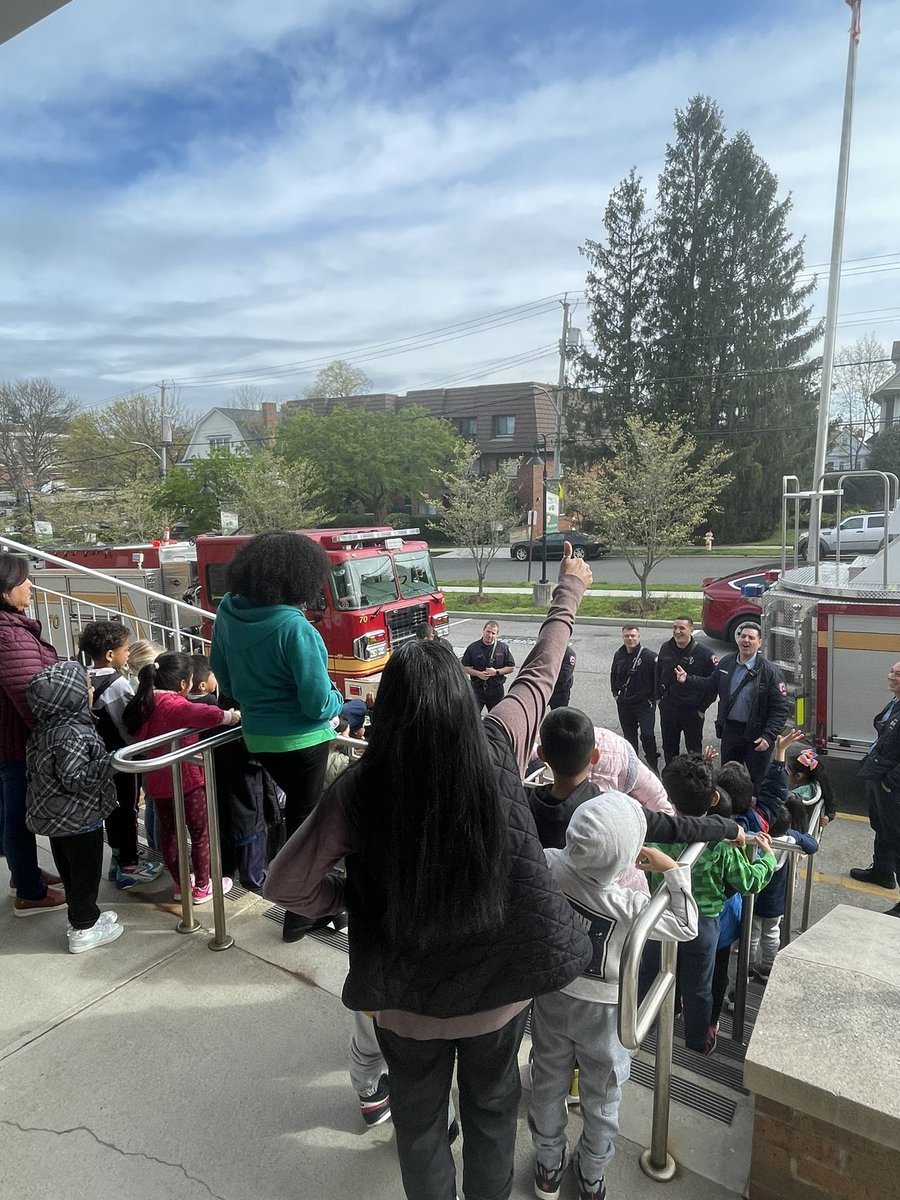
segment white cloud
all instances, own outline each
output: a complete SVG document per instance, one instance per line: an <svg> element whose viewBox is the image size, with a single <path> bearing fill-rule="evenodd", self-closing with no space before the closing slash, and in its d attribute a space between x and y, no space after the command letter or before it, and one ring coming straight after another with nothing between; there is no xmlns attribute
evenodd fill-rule
<svg viewBox="0 0 900 1200"><path fill-rule="evenodd" d="M791 229L807 238L807 262L828 260L846 50L844 14L805 0L775 28L737 30L701 41L661 44L637 63L548 77L533 49L523 45L517 88L482 97L462 62L453 78L414 88L384 86L384 71L406 79L410 48L376 37L379 19L400 17L414 6L401 0L366 3L165 3L128 10L111 0L79 1L5 47L0 93L22 119L0 123L0 155L21 163L32 153L38 166L0 200L0 254L0 269L8 282L0 307L9 374L48 373L94 400L152 378L198 376L328 355L471 317L584 284L578 244L599 234L608 192L635 162L652 196L675 109L700 90L720 102L730 131L744 127L794 199ZM895 214L900 168L888 139L897 107L895 73L900 37L885 11L872 10L863 29L845 257L900 252ZM175 100L227 85L247 51L270 57L282 85L291 87L284 106L254 129L201 129L156 158L117 169L149 83ZM483 362L553 344L560 320L552 306L531 320L366 367L379 387L404 390ZM841 311L882 310L895 302L898 271L847 277ZM512 372L520 377L555 375L553 351L542 362ZM278 379L272 389L288 395L304 380ZM330 33L335 37L329 56L309 39ZM900 323L873 325L888 342ZM40 163L62 176L43 183ZM360 78L360 64L371 60L371 79ZM68 181L80 160L92 165ZM847 326L847 341L866 329Z"/></svg>

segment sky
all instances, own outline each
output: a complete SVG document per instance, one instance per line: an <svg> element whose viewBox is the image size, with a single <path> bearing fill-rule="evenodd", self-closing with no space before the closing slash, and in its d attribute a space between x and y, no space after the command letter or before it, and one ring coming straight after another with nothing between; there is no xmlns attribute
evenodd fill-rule
<svg viewBox="0 0 900 1200"><path fill-rule="evenodd" d="M851 9L839 0L680 0L566 0L265 0L74 0L0 49L0 379L45 375L91 406L168 380L169 393L198 411L230 399L239 383L254 384L275 399L294 397L331 359L347 358L366 371L378 392L528 379L555 381L563 295L573 302L572 324L585 330L583 241L602 237L602 214L611 189L636 165L653 197L675 111L700 91L721 105L729 134L744 128L794 201L788 224L820 276L815 313L824 312ZM900 156L896 152L900 43L895 0L864 0L859 54L838 345L874 332L887 347L900 335Z"/></svg>

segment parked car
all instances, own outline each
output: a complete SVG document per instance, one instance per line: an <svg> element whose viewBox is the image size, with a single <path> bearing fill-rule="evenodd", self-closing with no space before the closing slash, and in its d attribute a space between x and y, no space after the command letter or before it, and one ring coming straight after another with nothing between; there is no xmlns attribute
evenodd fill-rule
<svg viewBox="0 0 900 1200"><path fill-rule="evenodd" d="M764 585L768 571L780 569L780 562L749 567L717 579L709 578L704 580L701 622L703 630L709 637L725 642L733 649L736 629L745 620L761 621L761 604L754 599L743 595L741 590L744 585Z"/></svg>
<svg viewBox="0 0 900 1200"><path fill-rule="evenodd" d="M530 546L528 541L520 541L510 545L510 557L519 561L528 561L530 548L532 561L543 560L543 547L546 539L546 556L548 560L562 558L564 541L569 541L572 546L573 555L578 558L591 559L602 557L610 552L608 546L585 534L573 530L565 532L555 532L534 538Z"/></svg>
<svg viewBox="0 0 900 1200"><path fill-rule="evenodd" d="M873 553L879 551L884 544L885 522L885 515L883 511L852 516L842 520L840 527L840 549L842 558L846 555L851 557L860 553ZM837 527L826 527L819 530L820 558L835 554L837 542ZM809 541L809 533L801 536L798 542L799 557L806 558Z"/></svg>

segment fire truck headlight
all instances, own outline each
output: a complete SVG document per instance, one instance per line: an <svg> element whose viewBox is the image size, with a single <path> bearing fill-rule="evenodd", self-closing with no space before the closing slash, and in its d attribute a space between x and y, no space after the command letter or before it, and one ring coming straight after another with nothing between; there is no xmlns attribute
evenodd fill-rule
<svg viewBox="0 0 900 1200"><path fill-rule="evenodd" d="M444 612L435 615L432 620L432 625L437 636L444 637L448 636L449 632L449 618L448 613Z"/></svg>
<svg viewBox="0 0 900 1200"><path fill-rule="evenodd" d="M355 657L363 661L370 661L384 657L387 653L387 639L385 630L369 631L353 641L353 653Z"/></svg>

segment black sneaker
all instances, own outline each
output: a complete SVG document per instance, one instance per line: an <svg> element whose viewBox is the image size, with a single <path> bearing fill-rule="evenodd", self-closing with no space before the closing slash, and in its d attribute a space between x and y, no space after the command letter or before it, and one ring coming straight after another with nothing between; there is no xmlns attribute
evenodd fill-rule
<svg viewBox="0 0 900 1200"><path fill-rule="evenodd" d="M606 1200L607 1191L603 1175L597 1181L591 1182L587 1181L582 1174L579 1161L576 1167L576 1172L579 1200Z"/></svg>
<svg viewBox="0 0 900 1200"><path fill-rule="evenodd" d="M534 1192L538 1200L558 1200L562 1180L568 1165L568 1155L565 1151L558 1166L554 1168L546 1168L536 1161L534 1175Z"/></svg>
<svg viewBox="0 0 900 1200"><path fill-rule="evenodd" d="M366 1127L374 1127L391 1119L391 1113L388 1075L384 1074L380 1078L377 1088L374 1092L366 1096L360 1095L359 1100L360 1108Z"/></svg>
<svg viewBox="0 0 900 1200"><path fill-rule="evenodd" d="M851 868L849 873L852 878L858 881L893 890L895 886L895 879L893 873L876 871L874 865L867 868Z"/></svg>
<svg viewBox="0 0 900 1200"><path fill-rule="evenodd" d="M900 902L891 908L885 911L885 915L891 915L896 917L900 917Z"/></svg>

